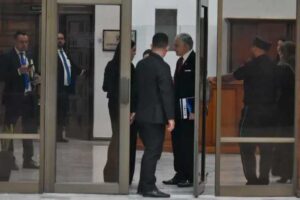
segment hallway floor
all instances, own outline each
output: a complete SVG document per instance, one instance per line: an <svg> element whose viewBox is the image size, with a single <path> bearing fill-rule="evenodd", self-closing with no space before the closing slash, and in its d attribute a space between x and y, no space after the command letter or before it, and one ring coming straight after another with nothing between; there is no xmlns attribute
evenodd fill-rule
<svg viewBox="0 0 300 200"><path fill-rule="evenodd" d="M95 183L99 183L103 182L103 177L102 172L106 159L107 143L99 142L90 142L74 140L70 140L70 143L59 143L57 147L57 159L58 163L57 168L57 182L78 182L87 183L91 182ZM72 194L35 194L31 195L15 194L0 194L0 200L73 200L124 199L141 199L141 196L137 195L136 193L139 176L142 151L137 151L136 168L133 183L130 189L130 195L126 196L110 195L94 195ZM157 186L162 190L171 194L172 199L192 199L192 188L179 188L176 186L167 186L162 184L162 180L170 179L174 175L173 164L173 154L164 152L158 164L156 176L157 176ZM245 181L239 155L235 154L222 155L221 162L221 183L225 185L244 185ZM219 199L230 200L248 199L249 198L215 197L214 192L215 160L215 155L207 155L206 164L206 170L208 174L207 179L206 189L204 194L200 196L200 199L209 200ZM34 170L27 170L21 169L18 171L13 171L10 181L18 182L19 181L30 181L28 182L36 181L38 176L38 171ZM22 147L20 141L15 141L15 154L19 167L22 160ZM257 200L268 200L275 199L282 200L297 199L292 197L284 197L282 198L251 198L250 199ZM38 147L38 143L35 143L36 154L35 159L39 158L37 151ZM277 184L275 182L276 178L271 178L271 184Z"/></svg>

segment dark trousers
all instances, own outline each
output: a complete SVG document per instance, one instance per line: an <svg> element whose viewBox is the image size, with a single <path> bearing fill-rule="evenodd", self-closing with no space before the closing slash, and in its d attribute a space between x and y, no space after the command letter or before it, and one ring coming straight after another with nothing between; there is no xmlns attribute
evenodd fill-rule
<svg viewBox="0 0 300 200"><path fill-rule="evenodd" d="M275 144L274 146L273 153L272 174L275 176L279 176L282 178L288 179L292 179L293 173L293 162L294 148L294 144ZM293 125L287 126L282 126L282 125L278 128L279 132L279 136L282 137L293 137L294 133L294 129Z"/></svg>
<svg viewBox="0 0 300 200"><path fill-rule="evenodd" d="M56 136L56 140L62 140L63 138L63 130L65 126L66 128L68 121L69 102L69 94L68 89L67 87L63 87L65 88L60 92L58 93L57 102L57 127Z"/></svg>
<svg viewBox="0 0 300 200"><path fill-rule="evenodd" d="M144 146L144 153L142 158L140 175L140 179L138 189L139 192L147 192L156 189L156 179L155 174L157 163L161 156L165 134L165 125L163 124L142 123L138 123L139 133L139 134Z"/></svg>
<svg viewBox="0 0 300 200"><path fill-rule="evenodd" d="M188 180L192 182L193 182L193 165L194 143L194 121L190 120L177 120L175 123L175 128L172 134L172 143L174 159L174 167L176 174L174 178L180 181L183 181Z"/></svg>
<svg viewBox="0 0 300 200"><path fill-rule="evenodd" d="M103 171L104 177L104 181L107 182L118 182L119 174L119 122L118 101L110 100L108 104L112 130L112 137L109 146L108 145L107 161ZM134 122L130 127L130 160L129 183L131 184L132 182L135 169L136 149L137 133L138 129L137 128L137 124Z"/></svg>
<svg viewBox="0 0 300 200"><path fill-rule="evenodd" d="M245 106L242 112L242 118L240 122L240 137L273 137L277 135L276 128L276 118L277 114L276 105L268 104L261 104L255 105ZM248 143L244 144L240 144L241 158L243 166L245 177L249 182L254 182L258 179L268 182L269 180L269 174L272 166L273 144L259 143ZM256 148L258 147L260 155L259 168L259 176L257 176L256 171Z"/></svg>
<svg viewBox="0 0 300 200"><path fill-rule="evenodd" d="M27 133L37 133L37 114L36 116L37 110L37 104L35 96L31 94L26 94L28 95L24 96L20 99L20 103L17 105L11 105L7 104L6 107L4 121L6 130L9 130L12 125L14 128L19 117L22 117L22 133L26 134ZM24 162L30 161L31 160L34 153L33 142L33 141L29 139L27 140L22 140L23 146L23 158ZM14 150L13 140L10 140L10 144L8 148L9 152L13 152Z"/></svg>
<svg viewBox="0 0 300 200"><path fill-rule="evenodd" d="M257 180L257 178L258 178L262 180L269 180L269 174L272 164L272 149L273 145L271 144L241 144L240 147L241 152L241 156L245 177L249 182L253 182ZM257 177L256 172L256 147L260 148L259 149L260 154L259 173L259 177Z"/></svg>

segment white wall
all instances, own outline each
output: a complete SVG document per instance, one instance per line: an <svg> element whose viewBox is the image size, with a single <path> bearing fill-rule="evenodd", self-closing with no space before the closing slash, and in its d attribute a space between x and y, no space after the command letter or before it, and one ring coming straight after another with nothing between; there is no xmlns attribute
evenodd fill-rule
<svg viewBox="0 0 300 200"><path fill-rule="evenodd" d="M97 138L104 138L111 137L112 132L111 130L111 126L108 109L108 104L107 106L108 101L106 97L106 93L102 91L102 87L104 74L104 70L108 61L112 59L113 55L113 52L103 52L102 47L102 35L103 29L119 29L120 20L120 8L117 6L96 6L95 9L95 61L94 84L94 125L93 136Z"/></svg>
<svg viewBox="0 0 300 200"><path fill-rule="evenodd" d="M196 21L196 0L133 0L132 28L137 31L137 54L134 60L135 65L142 57L142 53L147 49L150 48L152 37L155 32L155 9L177 9L177 23L178 27L177 29L177 33L183 33L181 32L189 33L195 41ZM174 51L169 51L165 59L167 63L171 66L172 74L174 74L177 59L178 59ZM171 41L175 38L170 38Z"/></svg>
<svg viewBox="0 0 300 200"><path fill-rule="evenodd" d="M218 20L217 3L218 5L217 0L209 0L208 3L209 3L208 16L208 76L216 76L217 62L217 28Z"/></svg>

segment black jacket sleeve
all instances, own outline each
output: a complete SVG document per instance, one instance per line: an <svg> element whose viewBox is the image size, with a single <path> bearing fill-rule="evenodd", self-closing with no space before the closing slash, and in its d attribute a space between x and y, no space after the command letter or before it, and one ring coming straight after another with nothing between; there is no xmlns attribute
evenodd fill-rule
<svg viewBox="0 0 300 200"><path fill-rule="evenodd" d="M104 77L102 88L104 92L108 92L109 90L109 85L111 73L111 67L110 62L108 63L107 64L105 68Z"/></svg>
<svg viewBox="0 0 300 200"><path fill-rule="evenodd" d="M175 119L175 109L174 101L175 103L174 97L175 99L173 84L170 69L170 68L166 63L166 65L158 67L158 73L157 77L158 81L158 87L160 96L162 101L163 107L163 109L168 120L173 119Z"/></svg>

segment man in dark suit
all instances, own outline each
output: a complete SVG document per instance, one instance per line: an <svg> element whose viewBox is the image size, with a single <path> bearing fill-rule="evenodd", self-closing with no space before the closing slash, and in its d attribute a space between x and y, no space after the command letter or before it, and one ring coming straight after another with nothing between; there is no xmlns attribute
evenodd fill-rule
<svg viewBox="0 0 300 200"><path fill-rule="evenodd" d="M34 77L35 71L34 63L32 57L28 52L29 36L24 32L19 31L14 35L15 43L14 48L10 51L2 56L1 66L3 70L5 86L3 94L3 102L5 109L4 124L5 128L4 132L14 132L14 128L20 116L22 119L22 130L23 134L30 133L28 134L37 133L37 103ZM23 168L35 169L39 168L35 161L32 159L34 152L33 141L29 139L27 140L23 140ZM7 150L13 152L14 149L12 140L2 140L1 142L2 150ZM15 161L13 169L18 170L18 167Z"/></svg>
<svg viewBox="0 0 300 200"><path fill-rule="evenodd" d="M177 62L174 78L175 93L175 97L176 125L172 135L172 141L174 160L174 167L176 174L172 179L162 182L168 185L176 185L179 187L188 187L192 186L193 180L193 169L194 125L194 105L191 107L193 112L189 114L186 117L182 116L180 105L180 100L184 98L194 97L195 93L195 54L193 50L193 41L190 35L185 33L183 33L178 35L175 39L175 49L177 56L181 56L180 57Z"/></svg>
<svg viewBox="0 0 300 200"><path fill-rule="evenodd" d="M67 115L69 110L69 95L75 93L75 84L77 76L84 73L84 70L82 70L74 64L71 60L69 56L64 49L65 43L65 38L63 33L58 33L58 43L57 41L58 49L58 59L57 90L57 124L56 141L61 142L69 142L62 136L68 121Z"/></svg>
<svg viewBox="0 0 300 200"><path fill-rule="evenodd" d="M171 196L164 193L157 189L155 184L156 180L155 174L157 162L160 158L162 152L166 123L168 131L172 131L175 125L174 119L175 115L174 106L174 93L172 79L169 66L163 59L168 50L168 38L166 34L162 33L158 33L154 35L152 42L152 52L148 57L140 61L137 65L136 72L137 96L136 119L139 129L139 134L145 148L144 154L142 160L140 178L138 189L138 193L146 197L163 197L167 198Z"/></svg>

